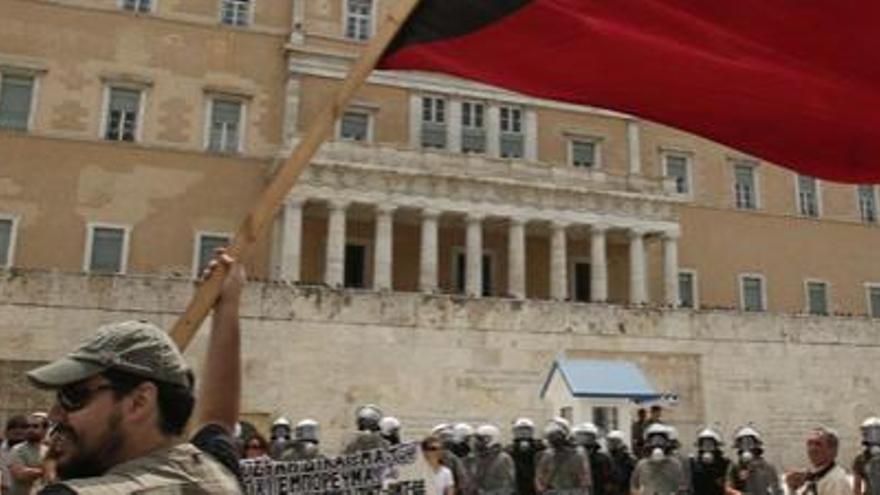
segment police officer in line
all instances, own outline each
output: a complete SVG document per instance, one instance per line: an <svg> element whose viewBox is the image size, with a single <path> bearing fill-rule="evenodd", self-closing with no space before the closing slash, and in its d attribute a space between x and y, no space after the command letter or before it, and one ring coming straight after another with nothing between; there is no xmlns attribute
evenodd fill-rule
<svg viewBox="0 0 880 495"><path fill-rule="evenodd" d="M691 485L694 493L700 495L725 495L725 481L730 461L724 454L722 450L723 444L722 436L716 431L710 428L704 428L698 432L696 443L696 453L690 457L689 461L691 478Z"/></svg>
<svg viewBox="0 0 880 495"><path fill-rule="evenodd" d="M38 387L55 391L56 403L52 408L51 419L55 422L53 452L60 481L41 488L41 495L109 495L139 493L197 493L209 495L236 495L242 492L238 481L239 459L232 433L238 418L240 395L240 346L239 303L245 280L244 268L221 250L207 271L222 263L226 268L220 295L215 302L201 382L197 397L193 374L177 347L165 331L145 321L130 321L105 325L91 338L68 355L27 373L29 381ZM180 439L197 403L200 413L195 422L198 427L190 442Z"/></svg>
<svg viewBox="0 0 880 495"><path fill-rule="evenodd" d="M291 441L291 423L286 417L282 416L274 421L270 428L270 445L269 454L272 459L280 459L283 453L288 447Z"/></svg>
<svg viewBox="0 0 880 495"><path fill-rule="evenodd" d="M630 487L632 493L641 495L670 494L677 494L688 493L687 482L680 462L674 454L672 441L669 428L661 423L654 423L645 429L645 449L649 454L637 463L631 478Z"/></svg>
<svg viewBox="0 0 880 495"><path fill-rule="evenodd" d="M863 449L854 460L853 464L854 486L854 494L880 495L880 417L869 417L861 425L861 436Z"/></svg>
<svg viewBox="0 0 880 495"><path fill-rule="evenodd" d="M571 439L571 429L567 419L557 417L549 421L545 427L544 433L548 448L539 458L536 475L536 492L539 494L566 491L570 493L588 494L591 486L591 478L589 461L582 451L575 446Z"/></svg>
<svg viewBox="0 0 880 495"><path fill-rule="evenodd" d="M401 422L396 417L386 416L381 419L379 425L381 436L391 445L397 445L401 443Z"/></svg>
<svg viewBox="0 0 880 495"><path fill-rule="evenodd" d="M589 460L592 480L592 490L591 495L606 495L610 492L611 474L611 465L610 458L601 449L599 441L599 430L593 423L587 422L575 426L572 431L573 441L578 447L582 449Z"/></svg>
<svg viewBox="0 0 880 495"><path fill-rule="evenodd" d="M347 455L359 452L386 448L390 445L380 434L379 422L383 416L381 409L377 406L372 404L368 404L358 408L356 412L356 424L358 432L355 437L347 444L343 450L343 454Z"/></svg>
<svg viewBox="0 0 880 495"><path fill-rule="evenodd" d="M728 494L771 495L782 495L783 491L778 473L774 466L762 458L764 453L762 436L753 426L746 426L738 429L734 436L734 447L737 453L737 457L730 465L727 476L727 482Z"/></svg>
<svg viewBox="0 0 880 495"><path fill-rule="evenodd" d="M472 487L470 477L466 468L464 461L455 454L451 449L454 444L454 437L453 426L447 423L442 423L435 426L432 430L432 435L438 437L443 445L442 464L452 471L455 487L456 495L469 495Z"/></svg>
<svg viewBox="0 0 880 495"><path fill-rule="evenodd" d="M450 450L463 460L468 458L472 452L471 444L473 439L474 433L473 427L466 423L461 422L455 424L452 428L452 441L450 446Z"/></svg>
<svg viewBox="0 0 880 495"><path fill-rule="evenodd" d="M478 427L474 435L474 451L468 462L469 472L473 481L473 492L479 495L514 495L516 485L514 460L502 448L500 431L496 426L486 424Z"/></svg>
<svg viewBox="0 0 880 495"><path fill-rule="evenodd" d="M314 459L321 457L319 445L319 431L320 425L316 420L310 419L305 419L296 424L294 431L294 437L282 455L281 460L286 461L298 461Z"/></svg>
<svg viewBox="0 0 880 495"><path fill-rule="evenodd" d="M611 465L611 474L608 492L609 495L629 495L630 491L630 479L636 463L636 459L629 451L625 442L624 434L618 430L611 430L606 437L606 442Z"/></svg>
<svg viewBox="0 0 880 495"><path fill-rule="evenodd" d="M505 449L514 461L516 480L516 494L521 495L535 495L535 479L536 467L538 458L545 449L543 442L535 437L535 429L534 424L529 418L519 418L513 423L512 432L512 443Z"/></svg>

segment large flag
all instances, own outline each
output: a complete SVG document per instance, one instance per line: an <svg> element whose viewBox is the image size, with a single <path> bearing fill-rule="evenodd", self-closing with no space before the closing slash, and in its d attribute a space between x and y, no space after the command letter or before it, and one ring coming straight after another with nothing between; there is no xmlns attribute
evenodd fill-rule
<svg viewBox="0 0 880 495"><path fill-rule="evenodd" d="M423 0L382 58L379 68L424 70L442 72L544 98L613 109L689 131L807 175L844 182L880 183L880 0Z"/></svg>

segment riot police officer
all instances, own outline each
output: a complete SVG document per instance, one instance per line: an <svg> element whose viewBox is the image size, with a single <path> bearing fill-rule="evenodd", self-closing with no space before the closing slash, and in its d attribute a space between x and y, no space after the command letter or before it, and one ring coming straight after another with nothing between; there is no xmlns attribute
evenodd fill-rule
<svg viewBox="0 0 880 495"><path fill-rule="evenodd" d="M631 492L645 495L664 494L678 494L687 492L687 482L680 462L675 456L669 427L661 423L654 423L645 429L645 448L648 455L638 462L633 472L630 482Z"/></svg>
<svg viewBox="0 0 880 495"><path fill-rule="evenodd" d="M587 494L591 485L591 478L589 461L582 451L575 446L571 439L571 427L566 419L557 417L549 421L545 427L544 434L549 448L539 457L536 475L536 489L537 493L564 491Z"/></svg>
<svg viewBox="0 0 880 495"><path fill-rule="evenodd" d="M397 418L389 416L381 418L379 425L381 437L391 445L397 445L401 443L401 436L400 432L401 428L401 423Z"/></svg>
<svg viewBox="0 0 880 495"><path fill-rule="evenodd" d="M630 491L630 479L636 463L636 459L630 452L625 442L625 438L623 432L616 430L611 430L606 437L606 442L611 463L611 473L610 486L608 491L609 495L629 495Z"/></svg>
<svg viewBox="0 0 880 495"><path fill-rule="evenodd" d="M610 459L605 453L600 451L599 436L599 430L593 423L587 422L577 425L572 431L573 439L575 444L582 449L589 460L592 480L592 495L607 495L611 488L611 464Z"/></svg>
<svg viewBox="0 0 880 495"><path fill-rule="evenodd" d="M356 409L356 424L358 432L354 439L349 442L343 450L343 454L347 455L359 452L371 450L387 448L389 444L380 434L379 422L383 416L381 409L377 406L369 404Z"/></svg>
<svg viewBox="0 0 880 495"><path fill-rule="evenodd" d="M724 454L722 450L723 442L722 436L716 431L710 428L704 428L698 432L696 443L697 452L689 460L690 467L691 483L695 494L704 495L725 495L725 481L730 461Z"/></svg>
<svg viewBox="0 0 880 495"><path fill-rule="evenodd" d="M487 424L479 426L474 435L474 452L470 459L469 470L475 491L479 495L514 495L516 483L515 476L515 468L512 458L502 449L500 431L496 426Z"/></svg>
<svg viewBox="0 0 880 495"><path fill-rule="evenodd" d="M270 447L269 455L274 459L280 459L284 451L291 441L291 423L286 417L282 416L274 421L270 428Z"/></svg>
<svg viewBox="0 0 880 495"><path fill-rule="evenodd" d="M734 436L734 447L737 453L737 459L729 465L727 477L727 488L735 494L737 493L755 495L783 495L780 479L775 468L763 458L763 440L761 434L751 426L746 426L738 429Z"/></svg>
<svg viewBox="0 0 880 495"><path fill-rule="evenodd" d="M861 424L861 434L863 450L855 459L853 463L854 489L854 494L880 495L880 417L869 417Z"/></svg>
<svg viewBox="0 0 880 495"><path fill-rule="evenodd" d="M312 419L305 419L297 423L294 429L294 436L293 440L282 455L281 460L288 461L297 461L313 459L317 458L321 456L319 446L319 423Z"/></svg>
<svg viewBox="0 0 880 495"><path fill-rule="evenodd" d="M516 494L521 495L535 495L535 479L536 467L538 458L545 448L540 439L535 438L535 425L529 418L519 418L514 423L512 429L512 443L507 447L507 451L514 461L516 480Z"/></svg>
<svg viewBox="0 0 880 495"><path fill-rule="evenodd" d="M452 428L452 441L449 449L458 456L462 460L467 459L470 455L472 450L471 445L472 438L474 435L474 429L468 423L456 423Z"/></svg>

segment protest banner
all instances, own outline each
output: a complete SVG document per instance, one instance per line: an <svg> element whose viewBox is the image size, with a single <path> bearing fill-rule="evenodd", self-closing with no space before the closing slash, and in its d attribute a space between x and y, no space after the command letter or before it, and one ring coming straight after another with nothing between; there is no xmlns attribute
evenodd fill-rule
<svg viewBox="0 0 880 495"><path fill-rule="evenodd" d="M331 458L323 457L299 461L243 460L241 466L244 493L248 495L315 495L322 494L345 495L424 495L431 492L431 471L422 455L418 443L405 443L385 449L373 450Z"/></svg>

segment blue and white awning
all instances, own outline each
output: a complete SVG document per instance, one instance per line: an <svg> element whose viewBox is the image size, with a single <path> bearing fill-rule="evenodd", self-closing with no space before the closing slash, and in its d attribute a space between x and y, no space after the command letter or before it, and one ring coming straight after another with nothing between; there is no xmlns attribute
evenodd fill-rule
<svg viewBox="0 0 880 495"><path fill-rule="evenodd" d="M540 396L544 397L554 376L558 372L572 396L579 398L611 398L628 399L638 402L644 402L658 400L665 396L654 390L639 367L634 363L628 361L558 358L554 363L542 388Z"/></svg>

